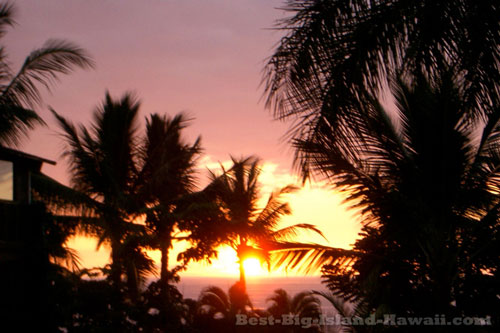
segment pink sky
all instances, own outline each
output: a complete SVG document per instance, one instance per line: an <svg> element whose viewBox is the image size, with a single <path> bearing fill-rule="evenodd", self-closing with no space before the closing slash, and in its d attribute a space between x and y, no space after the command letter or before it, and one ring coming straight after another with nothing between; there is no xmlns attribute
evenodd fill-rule
<svg viewBox="0 0 500 333"><path fill-rule="evenodd" d="M13 67L17 68L28 53L50 38L61 38L77 43L91 54L97 65L95 70L76 72L62 78L51 93L44 93L45 105L37 109L49 126L35 130L21 147L25 151L58 161L57 167L45 167L44 172L64 183L68 182L67 166L60 157L63 145L54 122L47 109L48 105L74 122L88 124L93 108L103 99L106 89L115 97L132 90L142 100L141 119L153 112L173 114L183 110L196 119L187 131L190 138L201 134L207 163L227 160L230 153L236 156L256 154L274 168L266 180L268 186L275 179L278 187L283 180L290 181L292 152L287 144L280 141L289 125L273 121L262 100L263 88L260 84L266 58L270 56L282 33L270 29L278 18L284 17L285 13L275 8L283 5L283 0L148 0L144 1L130 0L22 0L15 2L17 26L9 31L3 41ZM345 226L347 215L339 207L338 197L330 196L319 209L304 196L302 207L297 203L295 217L303 215L300 220L289 223L317 223L325 232L330 241L346 246L352 242L358 228L354 221ZM328 212L342 215L341 219ZM308 217L313 221L301 220Z"/></svg>
<svg viewBox="0 0 500 333"><path fill-rule="evenodd" d="M75 122L88 122L93 107L102 100L107 88L116 98L127 91L135 91L142 101L142 116L154 112L166 112L170 114L185 111L196 119L188 131L193 137L201 133L206 153L217 160L226 159L229 154L243 155L257 154L266 160L277 162L288 168L291 160L287 146L279 143L279 138L285 133L287 126L272 120L272 116L259 101L264 91L260 85L262 69L281 33L269 29L283 12L274 8L281 5L281 1L256 0L236 1L191 1L155 0L142 1L52 0L23 0L15 2L18 12L16 16L18 25L6 35L4 42L13 65L18 65L31 50L50 38L63 38L74 42L86 49L95 59L97 66L93 71L79 71L62 79L51 94L44 94L44 102ZM34 131L22 149L58 160L62 141L54 134L56 127L46 107L38 109L51 128ZM56 172L45 170L61 180L62 162Z"/></svg>

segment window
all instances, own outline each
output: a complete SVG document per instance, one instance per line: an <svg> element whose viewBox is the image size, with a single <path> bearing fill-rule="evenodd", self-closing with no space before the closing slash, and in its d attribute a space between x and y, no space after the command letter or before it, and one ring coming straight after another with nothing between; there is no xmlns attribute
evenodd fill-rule
<svg viewBox="0 0 500 333"><path fill-rule="evenodd" d="M9 161L0 160L0 200L6 200L13 201L13 163Z"/></svg>

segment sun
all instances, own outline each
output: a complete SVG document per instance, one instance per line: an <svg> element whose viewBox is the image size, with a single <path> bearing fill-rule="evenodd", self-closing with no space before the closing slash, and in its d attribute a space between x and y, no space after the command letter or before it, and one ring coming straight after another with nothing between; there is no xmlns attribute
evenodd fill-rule
<svg viewBox="0 0 500 333"><path fill-rule="evenodd" d="M256 258L248 258L243 261L243 265L245 273L248 276L258 276L263 274L264 272L261 265L260 261Z"/></svg>

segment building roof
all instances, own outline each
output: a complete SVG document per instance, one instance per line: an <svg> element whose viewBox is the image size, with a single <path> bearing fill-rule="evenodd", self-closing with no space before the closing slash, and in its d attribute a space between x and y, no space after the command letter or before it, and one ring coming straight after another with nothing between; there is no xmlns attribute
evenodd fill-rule
<svg viewBox="0 0 500 333"><path fill-rule="evenodd" d="M47 163L53 165L57 164L55 163L57 162L51 160L40 157L33 155L20 151L2 146L0 146L0 158L4 159L5 158L12 160L18 160L30 162Z"/></svg>

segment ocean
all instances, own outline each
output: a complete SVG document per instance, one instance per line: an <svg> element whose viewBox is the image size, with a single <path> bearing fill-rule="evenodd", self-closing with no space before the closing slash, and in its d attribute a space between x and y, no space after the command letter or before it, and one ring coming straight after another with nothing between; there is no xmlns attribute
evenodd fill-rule
<svg viewBox="0 0 500 333"><path fill-rule="evenodd" d="M272 295L275 290L280 288L286 290L291 297L300 292L314 290L326 292L328 291L321 281L320 277L247 277L247 291L254 307L262 309L267 308L270 304L265 300ZM182 277L180 281L177 285L179 291L183 294L184 298L191 298L197 300L202 289L208 286L216 286L222 288L225 292L239 279L234 277ZM333 307L320 296L323 313L325 314L333 312Z"/></svg>

